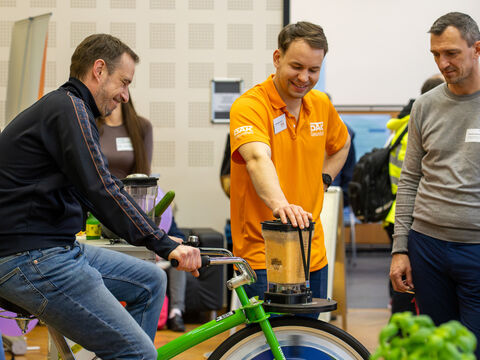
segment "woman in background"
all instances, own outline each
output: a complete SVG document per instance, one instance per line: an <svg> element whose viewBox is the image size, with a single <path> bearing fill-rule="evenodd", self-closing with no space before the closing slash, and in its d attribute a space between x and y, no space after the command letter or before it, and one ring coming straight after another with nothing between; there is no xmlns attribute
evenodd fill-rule
<svg viewBox="0 0 480 360"><path fill-rule="evenodd" d="M123 179L130 174L137 173L150 174L153 149L153 140L152 125L150 121L137 115L130 96L128 103L122 103L107 118L97 118L97 124L100 135L100 143L102 151L107 158L110 172L119 179Z"/></svg>
<svg viewBox="0 0 480 360"><path fill-rule="evenodd" d="M127 103L121 103L108 117L96 119L99 132L101 149L107 159L110 172L120 180L131 174L138 173L150 175L153 149L153 136L152 125L150 121L137 115L130 95ZM186 273L169 267L168 271L168 291L170 295L169 308L169 314L167 322L167 327L172 330L181 332L185 331L182 314L185 310L185 299ZM185 236L178 228L173 218L170 229L164 229L170 237L175 237L185 241Z"/></svg>

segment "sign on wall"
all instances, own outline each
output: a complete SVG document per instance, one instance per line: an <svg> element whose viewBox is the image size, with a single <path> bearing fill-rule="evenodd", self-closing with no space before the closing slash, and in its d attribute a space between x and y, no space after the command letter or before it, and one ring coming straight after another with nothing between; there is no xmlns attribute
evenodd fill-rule
<svg viewBox="0 0 480 360"><path fill-rule="evenodd" d="M214 123L229 123L229 117L230 109L233 103L241 94L243 90L243 80L239 79L213 79L211 83L211 121Z"/></svg>

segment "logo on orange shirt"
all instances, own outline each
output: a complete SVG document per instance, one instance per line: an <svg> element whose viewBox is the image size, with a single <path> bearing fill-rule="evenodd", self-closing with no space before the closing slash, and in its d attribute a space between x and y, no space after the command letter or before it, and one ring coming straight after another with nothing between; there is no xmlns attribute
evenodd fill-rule
<svg viewBox="0 0 480 360"><path fill-rule="evenodd" d="M310 124L311 136L322 136L324 135L323 122L311 122Z"/></svg>
<svg viewBox="0 0 480 360"><path fill-rule="evenodd" d="M249 134L253 134L253 126L242 126L235 129L234 130L234 137L237 138L241 137L241 136Z"/></svg>

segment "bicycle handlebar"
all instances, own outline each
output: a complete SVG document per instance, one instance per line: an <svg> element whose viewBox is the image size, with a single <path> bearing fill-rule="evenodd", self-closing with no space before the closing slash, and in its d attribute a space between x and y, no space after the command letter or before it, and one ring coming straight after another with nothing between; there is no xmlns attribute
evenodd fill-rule
<svg viewBox="0 0 480 360"><path fill-rule="evenodd" d="M240 286L253 283L257 281L257 277L256 274L245 259L233 256L232 252L226 249L220 248L207 248L199 247L202 260L202 267L210 265L225 265L232 264L236 266L240 274L235 273L234 277L226 282L227 287L230 291ZM189 236L188 240L184 241L183 245L198 247L199 245L199 240L197 236ZM171 263L173 267L178 267L178 261L172 258Z"/></svg>
<svg viewBox="0 0 480 360"><path fill-rule="evenodd" d="M210 266L210 257L205 255L202 255L201 258L201 267L199 268L207 267L209 264ZM178 260L174 259L173 259L169 261L174 268L178 267L179 263Z"/></svg>

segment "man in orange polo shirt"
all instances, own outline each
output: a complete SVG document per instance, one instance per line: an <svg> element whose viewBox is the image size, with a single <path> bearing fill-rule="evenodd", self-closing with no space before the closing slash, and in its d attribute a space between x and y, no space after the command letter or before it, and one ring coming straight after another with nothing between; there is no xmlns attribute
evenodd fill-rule
<svg viewBox="0 0 480 360"><path fill-rule="evenodd" d="M312 242L310 283L314 297L326 298L327 282L327 261L320 215L323 203L323 194L342 167L348 154L350 139L346 128L326 94L312 89L318 80L323 59L329 48L322 27L306 22L287 25L280 33L278 39L278 49L273 52L273 59L276 73L238 98L232 106L230 113L230 129L232 157L231 172L231 223L234 255L245 258L257 273L258 282L246 288L248 296L258 295L261 299L267 288L264 240L261 234L261 222L279 217L283 223L291 222L292 226L307 227L312 220L316 225Z"/></svg>

